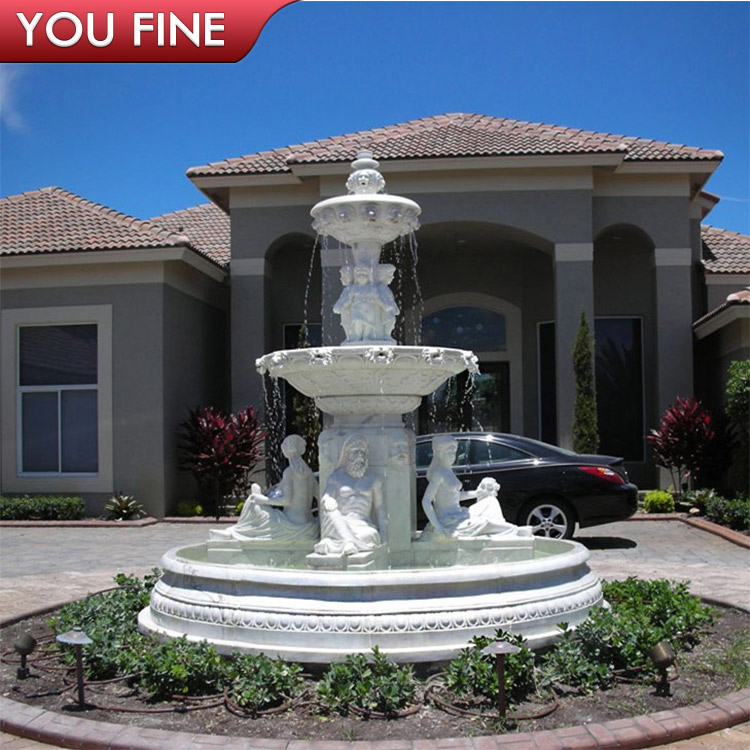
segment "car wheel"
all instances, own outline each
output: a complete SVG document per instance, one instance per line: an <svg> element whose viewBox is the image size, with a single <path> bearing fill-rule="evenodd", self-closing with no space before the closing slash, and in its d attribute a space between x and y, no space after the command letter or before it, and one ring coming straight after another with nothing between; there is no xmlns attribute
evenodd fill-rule
<svg viewBox="0 0 750 750"><path fill-rule="evenodd" d="M568 539L572 537L575 529L575 517L572 510L565 502L550 498L541 498L525 505L520 515L520 524L531 526L534 535L552 538Z"/></svg>

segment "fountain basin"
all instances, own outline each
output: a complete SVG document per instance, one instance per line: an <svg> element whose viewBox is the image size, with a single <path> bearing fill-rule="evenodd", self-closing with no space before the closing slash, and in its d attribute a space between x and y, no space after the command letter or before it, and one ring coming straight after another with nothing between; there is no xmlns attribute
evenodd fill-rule
<svg viewBox="0 0 750 750"><path fill-rule="evenodd" d="M261 374L284 378L303 394L313 398L320 409L333 415L372 414L404 414L418 408L422 397L433 392L447 379L467 369L471 372L477 372L476 358L471 351L437 347L361 345L357 346L320 347L272 352L256 360L256 367Z"/></svg>
<svg viewBox="0 0 750 750"><path fill-rule="evenodd" d="M424 567L395 567L383 570L343 571L251 564L210 562L207 543L169 550L161 561L164 574L152 593L151 605L139 614L140 631L162 638L185 636L192 640L210 640L223 654L237 650L264 653L306 663L341 661L351 653L367 653L376 645L398 662L439 662L455 657L474 635L493 635L498 627L523 635L533 649L552 643L560 634L557 624L564 621L574 627L588 616L589 610L603 604L600 582L587 566L589 551L576 542L536 538L508 540L508 553L502 562Z"/></svg>
<svg viewBox="0 0 750 750"><path fill-rule="evenodd" d="M417 203L407 198L383 194L355 194L335 197L320 202L314 206L310 213L314 220L312 227L321 235L329 235L349 246L363 243L381 246L418 229L421 209Z"/></svg>

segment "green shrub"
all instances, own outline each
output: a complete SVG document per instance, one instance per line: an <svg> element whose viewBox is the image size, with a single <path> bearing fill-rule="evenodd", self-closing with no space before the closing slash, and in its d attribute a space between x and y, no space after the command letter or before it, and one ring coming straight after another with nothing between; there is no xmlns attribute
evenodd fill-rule
<svg viewBox="0 0 750 750"><path fill-rule="evenodd" d="M573 448L577 453L592 454L597 452L600 441L598 430L598 423L596 393L594 370L594 337L588 325L583 307L572 351L572 361L576 387L573 409L572 434Z"/></svg>
<svg viewBox="0 0 750 750"><path fill-rule="evenodd" d="M89 679L107 679L118 675L134 673L140 669L140 657L148 641L138 633L137 624L138 613L148 605L150 593L161 573L155 569L142 580L134 576L119 574L114 578L119 588L89 596L84 599L66 604L57 612L56 617L49 620L49 625L56 634L68 631L75 627L81 627L92 640L92 644L83 648L84 665ZM72 663L72 649L68 650L68 658Z"/></svg>
<svg viewBox="0 0 750 750"><path fill-rule="evenodd" d="M299 664L287 662L280 658L273 660L262 654L241 654L235 655L229 668L233 679L230 692L231 699L241 707L254 714L265 709L280 705L295 698L300 693L303 682L301 675L303 669Z"/></svg>
<svg viewBox="0 0 750 750"><path fill-rule="evenodd" d="M715 490L704 488L685 493L684 498L685 502L689 504L693 508L697 509L702 515L705 515L707 503L715 498L719 497Z"/></svg>
<svg viewBox="0 0 750 750"><path fill-rule="evenodd" d="M706 515L709 520L732 529L741 531L750 530L750 499L739 497L729 500L719 496L714 496L706 502Z"/></svg>
<svg viewBox="0 0 750 750"><path fill-rule="evenodd" d="M85 503L81 497L49 496L35 496L25 495L16 497L0 496L0 520L78 520L85 517Z"/></svg>
<svg viewBox="0 0 750 750"><path fill-rule="evenodd" d="M444 685L458 696L472 696L496 704L499 688L495 657L491 655L484 655L480 652L492 642L498 640L509 642L521 648L520 652L507 655L505 663L505 692L507 700L512 703L518 703L535 690L534 665L534 655L525 645L522 637L498 630L494 637L479 636L472 638L470 646L462 651L460 655L449 664L445 671Z"/></svg>
<svg viewBox="0 0 750 750"><path fill-rule="evenodd" d="M645 675L653 671L648 652L660 641L668 641L678 650L692 647L700 639L701 631L715 621L714 611L688 592L687 585L664 580L646 581L629 577L626 581L603 583L604 594L611 607L594 610L584 622L574 631L562 624L563 635L557 646L541 658L539 668L539 685L544 686L564 684L586 693L609 687L618 671L625 672L641 669Z"/></svg>
<svg viewBox="0 0 750 750"><path fill-rule="evenodd" d="M115 520L126 520L142 518L146 516L146 511L142 504L135 500L134 496L124 495L118 490L113 497L105 503L104 510L107 518Z"/></svg>
<svg viewBox="0 0 750 750"><path fill-rule="evenodd" d="M647 513L672 513L675 509L674 499L671 493L660 490L653 490L645 494L643 510Z"/></svg>
<svg viewBox="0 0 750 750"><path fill-rule="evenodd" d="M351 709L358 710L367 715L373 711L390 716L405 708L413 701L416 689L416 684L411 666L400 666L388 661L376 645L373 649L371 658L363 654L348 655L343 663L330 665L318 684L318 698L326 709L346 715Z"/></svg>
<svg viewBox="0 0 750 750"><path fill-rule="evenodd" d="M230 679L226 660L221 657L214 646L205 641L193 642L183 636L179 638L173 638L163 643L149 643L150 647L143 650L140 660L139 685L147 691L156 699L169 699L173 696L190 696L212 695L220 692Z"/></svg>
<svg viewBox="0 0 750 750"><path fill-rule="evenodd" d="M177 506L177 515L181 517L186 517L203 516L203 507L195 499L184 501L180 501Z"/></svg>

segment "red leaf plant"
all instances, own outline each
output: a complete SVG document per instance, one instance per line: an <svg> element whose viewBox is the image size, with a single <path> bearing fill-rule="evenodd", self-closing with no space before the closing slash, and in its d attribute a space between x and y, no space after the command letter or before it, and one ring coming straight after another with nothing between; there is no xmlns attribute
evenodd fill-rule
<svg viewBox="0 0 750 750"><path fill-rule="evenodd" d="M262 457L262 446L266 433L259 424L252 406L235 414L227 414L208 406L190 410L188 419L181 424L180 465L184 470L190 471L198 482L210 489L211 495L207 515L214 515L218 520L221 510L221 499L231 495L246 495L249 483L249 476Z"/></svg>
<svg viewBox="0 0 750 750"><path fill-rule="evenodd" d="M717 436L710 414L704 410L701 404L692 398L678 398L666 411L657 430L652 430L647 439L651 447L655 463L670 470L676 492L681 493L685 490L693 489L695 478L705 471L712 455L714 443Z"/></svg>

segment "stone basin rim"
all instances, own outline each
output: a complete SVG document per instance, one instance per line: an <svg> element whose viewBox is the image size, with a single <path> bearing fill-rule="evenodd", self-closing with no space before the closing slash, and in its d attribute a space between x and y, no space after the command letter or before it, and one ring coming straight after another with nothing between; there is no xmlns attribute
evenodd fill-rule
<svg viewBox="0 0 750 750"><path fill-rule="evenodd" d="M413 209L418 217L421 213L421 208L418 203L409 198L383 193L368 194L350 194L331 197L318 202L310 211L310 215L315 219L322 210L348 204L363 205L370 203L376 203L387 205L398 205Z"/></svg>
<svg viewBox="0 0 750 750"><path fill-rule="evenodd" d="M568 540L544 540L547 544L552 543L563 545L568 548L543 557L525 560L477 564L450 565L441 567L419 568L415 567L372 570L323 570L310 568L274 567L251 564L237 564L229 565L219 562L192 560L178 555L183 550L205 547L205 543L175 547L166 552L161 559L162 569L181 575L212 579L214 570L222 579L241 582L248 581L248 572L252 570L252 581L259 583L289 583L288 578L294 577L294 585L302 587L328 586L341 588L378 585L388 586L404 584L408 578L409 584L427 584L454 583L504 578L522 578L548 572L574 569L585 565L590 556L589 550L579 543Z"/></svg>

